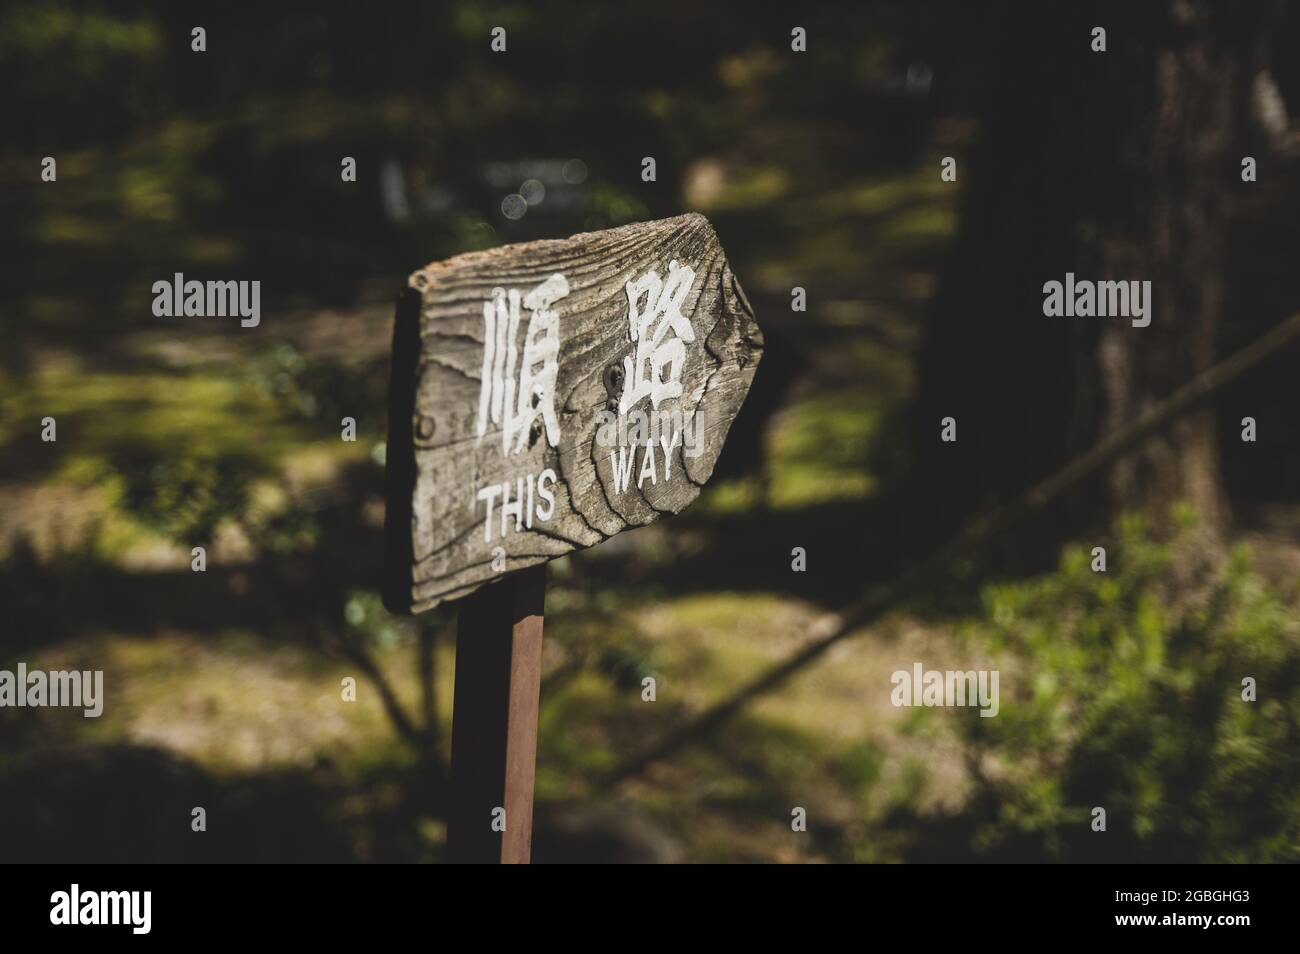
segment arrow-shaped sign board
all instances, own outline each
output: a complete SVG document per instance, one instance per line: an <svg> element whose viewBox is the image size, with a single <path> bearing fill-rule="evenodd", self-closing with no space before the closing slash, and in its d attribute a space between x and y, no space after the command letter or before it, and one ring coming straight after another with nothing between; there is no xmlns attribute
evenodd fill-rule
<svg viewBox="0 0 1300 954"><path fill-rule="evenodd" d="M712 228L702 215L689 215L553 240L531 242L457 256L416 271L396 326L390 410L387 597L390 608L419 612L471 592L504 574L550 560L686 508L710 477L729 427L744 400L762 352L762 335Z"/></svg>

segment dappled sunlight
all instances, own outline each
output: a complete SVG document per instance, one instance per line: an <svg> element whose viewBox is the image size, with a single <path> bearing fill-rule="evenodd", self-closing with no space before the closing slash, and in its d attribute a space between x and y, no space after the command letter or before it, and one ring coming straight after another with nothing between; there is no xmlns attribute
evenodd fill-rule
<svg viewBox="0 0 1300 954"><path fill-rule="evenodd" d="M387 428L394 313L412 271L462 253L703 211L726 252L727 269L705 291L745 299L762 331L761 364L694 504L650 508L624 532L548 563L536 776L537 860L772 861L1095 860L1083 811L1112 798L1114 859L1296 860L1300 654L1293 353L1200 403L1225 524L1200 528L1176 494L1137 500L1175 439L1136 444L1128 485L1106 467L1039 497L910 590L890 586L925 567L935 546L1009 502L1186 382L1149 355L1195 356L1198 375L1294 308L1300 191L1283 194L1295 156L1270 165L1267 199L1227 190L1194 209L1240 209L1222 258L1209 266L1172 240L1169 254L1215 284L1179 290L1178 333L1202 320L1191 301L1225 317L1206 341L1148 351L1038 312L1039 285L1086 251L1116 272L1115 249L1160 244L1115 225L1141 203L1116 199L1100 218L1093 167L1145 152L1131 143L1097 158L1037 86L992 54L1001 29L967 5L933 8L868 9L811 28L818 55L788 53L789 11L744 4L627 9L562 2L559 14L457 1L392 18L224 6L210 11L212 54L190 53L188 13L162 3L112 15L56 0L0 12L0 47L15 113L0 158L7 278L0 296L0 666L104 670L107 700L102 718L52 708L0 713L0 818L19 819L18 854L123 860L443 861L458 607L454 601L412 618L384 610L386 466L401 457ZM259 283L260 320L154 314L152 286L190 279ZM999 671L1001 715L893 695L895 675ZM159 825L160 805L183 798L227 811L229 839L197 848ZM477 393L478 319L429 346L432 363ZM622 321L639 245L608 253L615 298L587 311ZM858 617L824 654L797 661L847 608L884 593L885 609ZM703 730L697 719L785 663L792 668ZM638 755L679 729L687 734L665 757L619 774ZM561 305L555 326L594 355L593 336ZM562 427L605 397L595 386L557 414ZM761 352L756 336L725 356L729 374ZM500 22L512 37L509 56L491 55L484 39ZM86 816L94 833L86 848L64 832L67 818ZM1101 96L1061 68L1060 95ZM1261 680L1258 705L1238 705L1243 675ZM670 68L648 68L644 44L671 51ZM448 291L447 311L471 301L468 279ZM817 820L805 834L790 829L794 805ZM1258 418L1259 442L1239 438L1243 415ZM438 491L484 477L468 465ZM57 179L39 180L45 155L57 158ZM1133 389L1110 403L1127 367ZM961 438L939 437L950 414Z"/></svg>

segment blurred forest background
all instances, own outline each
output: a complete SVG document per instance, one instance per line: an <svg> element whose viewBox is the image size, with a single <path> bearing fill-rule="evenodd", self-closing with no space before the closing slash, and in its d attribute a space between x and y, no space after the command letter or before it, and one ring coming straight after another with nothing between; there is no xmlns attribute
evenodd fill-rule
<svg viewBox="0 0 1300 954"><path fill-rule="evenodd" d="M811 8L723 2L248 6L45 1L0 11L0 196L4 210L0 377L0 667L104 669L107 705L100 720L70 709L0 709L0 860L438 861L443 854L455 606L409 620L380 607L387 366L394 301L409 271L458 252L699 210L712 220L767 337L767 354L712 484L685 514L550 565L535 860L843 861L1114 860L1300 860L1300 345L1287 348L947 576L744 709L720 730L613 785L608 774L654 739L803 646L813 621L900 574L981 512L1016 495L1300 307L1300 63L1300 16L1292 4L877 4ZM1044 318L1041 285L1065 275L1154 281L1154 322ZM1000 669L1001 713L892 707L890 674L918 661L928 669ZM262 324L152 317L152 282L185 277L262 281ZM939 442L941 417L957 417L958 443ZM190 572L190 548L208 547L207 573ZM190 832L191 807L207 808L207 834ZM40 182L41 157L57 158L57 183ZM1107 807L1108 832L1090 831L1092 806ZM957 158L958 182L940 181L941 157ZM792 807L808 809L808 833L791 832ZM791 52L791 27L807 28L808 52ZM1258 182L1240 181L1244 155L1258 159ZM358 182L340 181L342 157L357 158ZM1107 53L1090 50L1092 27L1107 27ZM641 702L643 676L658 679L658 702ZM507 52L489 51L492 27L506 27ZM358 420L357 442L340 440L341 417ZM340 700L343 677L359 679L357 702ZM207 52L191 52L191 27L207 29ZM39 439L44 416L57 418L57 443ZM1107 572L1092 572L1092 547L1107 547ZM641 181L642 157L656 157L658 181ZM1241 701L1242 678L1258 680L1258 702ZM807 312L791 311L792 287L807 289ZM791 572L794 546L807 548L807 572ZM1246 415L1259 422L1256 443L1240 440Z"/></svg>

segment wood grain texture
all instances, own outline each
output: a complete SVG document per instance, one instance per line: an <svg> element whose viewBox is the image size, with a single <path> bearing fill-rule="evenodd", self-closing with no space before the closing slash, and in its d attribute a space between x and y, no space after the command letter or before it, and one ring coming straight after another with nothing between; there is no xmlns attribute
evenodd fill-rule
<svg viewBox="0 0 1300 954"><path fill-rule="evenodd" d="M762 352L762 332L706 218L692 214L557 240L508 246L432 264L410 276L409 285L419 295L417 355L399 359L400 320L394 336L394 376L390 412L390 533L402 534L409 514L409 539L389 540L390 607L418 612L466 594L497 577L600 542L628 527L641 526L687 507L710 477L729 427L748 391ZM504 308L487 357L504 353L501 343L512 344L521 366L531 333L557 321L559 347L553 390L554 421L545 420L537 401L519 404L521 417L536 417L525 431L494 420L482 423L489 392L502 390L501 374L484 383L487 318L484 307L513 291L521 302L516 336L506 342ZM653 365L632 337L629 296L635 294L639 315L651 313L657 289L671 287L678 278L677 305L690 328L656 319L645 327L657 345L682 337L681 365ZM645 447L633 426L630 444L610 445L610 423L639 366L655 380L680 380L680 396L649 395L622 408L624 422L642 412L664 423L652 450ZM498 496L488 523L486 494L504 484L519 491L531 520L502 519ZM632 455L630 486L614 480L619 452ZM540 287L552 319L526 307L529 294ZM525 391L529 386L522 367L503 376ZM555 497L550 514L541 498L542 486ZM682 268L695 272L688 287ZM642 478L648 452L651 471Z"/></svg>
<svg viewBox="0 0 1300 954"><path fill-rule="evenodd" d="M481 589L459 604L452 733L452 753L447 822L449 860L459 863L530 863L546 576L546 565L539 565ZM504 830L492 825L496 809L505 809Z"/></svg>

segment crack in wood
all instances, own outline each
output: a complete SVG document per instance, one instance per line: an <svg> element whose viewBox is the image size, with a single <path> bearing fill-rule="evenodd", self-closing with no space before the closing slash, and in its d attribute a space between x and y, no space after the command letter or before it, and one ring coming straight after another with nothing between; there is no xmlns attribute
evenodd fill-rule
<svg viewBox="0 0 1300 954"><path fill-rule="evenodd" d="M411 554L391 561L385 591L410 594L403 608L418 612L470 592L507 573L601 542L617 533L679 512L694 500L711 474L727 432L748 390L762 353L762 337L748 302L707 219L691 214L622 228L471 253L421 268L407 282L417 293L415 357L399 356L396 331L391 396L390 421L413 421L404 447L389 447L392 461L414 457L414 474L395 473L389 483L389 554ZM627 407L623 422L644 413L664 428L632 443L602 441L599 430L618 410L619 396L635 385L639 400ZM632 339L628 298L637 287L637 311L646 339ZM399 369L410 368L415 380L398 380ZM549 287L545 302L527 296ZM624 379L624 361L634 372L635 382ZM669 287L679 288L684 298L669 299Z"/></svg>

